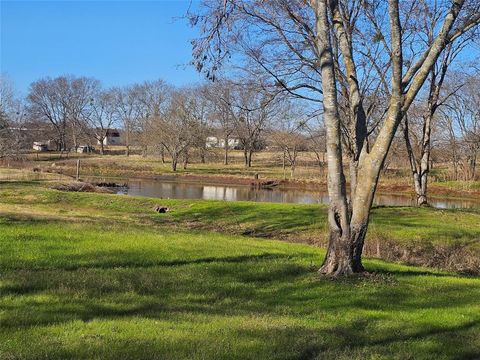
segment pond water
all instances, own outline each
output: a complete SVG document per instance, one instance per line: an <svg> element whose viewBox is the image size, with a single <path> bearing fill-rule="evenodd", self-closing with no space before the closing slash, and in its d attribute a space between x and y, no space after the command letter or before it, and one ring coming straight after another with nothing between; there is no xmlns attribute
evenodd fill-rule
<svg viewBox="0 0 480 360"><path fill-rule="evenodd" d="M302 190L284 189L256 189L245 186L233 186L211 185L195 183L163 181L157 180L127 180L128 188L117 188L118 194L152 197L168 199L199 199L210 200L243 201L290 203L313 204L324 204L328 203L328 195L324 192L318 192ZM375 205L394 206L409 206L414 205L413 198L405 195L383 194L377 194L374 201ZM438 208L469 208L480 207L480 201L471 200L436 198L430 200L432 206Z"/></svg>

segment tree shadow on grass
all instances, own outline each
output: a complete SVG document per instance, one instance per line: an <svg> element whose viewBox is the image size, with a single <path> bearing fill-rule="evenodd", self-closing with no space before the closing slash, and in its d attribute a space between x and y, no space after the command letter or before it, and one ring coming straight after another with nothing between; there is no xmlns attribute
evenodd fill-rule
<svg viewBox="0 0 480 360"><path fill-rule="evenodd" d="M307 316L318 315L318 312L335 312L359 310L391 312L414 311L425 309L443 309L458 308L474 304L475 293L480 291L465 284L432 284L432 288L437 287L438 293L433 296L424 293L419 296L412 296L411 289L400 281L410 283L414 277L424 277L422 273L400 273L393 275L398 281L391 281L390 274L384 279L357 278L346 281L335 281L314 275L315 268L297 263L286 255L265 253L256 255L227 257L210 257L187 260L160 261L149 263L108 262L81 267L65 265L53 269L13 271L3 276L5 285L0 288L0 297L26 296L24 303L5 305L5 318L12 328L19 325L14 316L19 313L35 313L33 317L26 316L22 321L28 327L51 320L51 311L60 314L61 319L83 319L118 317L125 311L125 316L155 317L159 313L196 313L214 315L265 315L278 316L287 314ZM52 296L58 304L57 308L29 299L36 294Z"/></svg>
<svg viewBox="0 0 480 360"><path fill-rule="evenodd" d="M227 256L208 257L191 259L153 260L141 260L141 253L125 251L97 251L93 254L71 255L65 255L60 263L55 264L54 270L67 271L74 271L84 269L115 269L126 268L134 270L138 270L159 267L171 267L197 264L220 263L238 263L248 261L255 261L273 259L291 258L288 254L268 253L263 253L251 255ZM26 263L17 267L6 267L3 269L12 270L30 270L37 271L54 269L51 265L39 266L33 264Z"/></svg>
<svg viewBox="0 0 480 360"><path fill-rule="evenodd" d="M131 358L148 358L149 347L166 353L165 358L186 358L197 350L198 358L215 358L217 343L227 342L237 357L278 358L312 359L317 358L364 358L372 355L387 356L392 349L405 357L415 358L416 351L426 351L420 342L429 341L429 353L416 358L426 358L432 354L452 354L451 358L466 358L475 356L475 343L465 345L464 336L471 338L480 333L478 319L460 319L460 311L451 325L440 326L434 322L420 321L424 309L436 309L441 313L476 306L480 293L478 285L461 282L457 283L441 282L450 275L414 269L390 270L376 265L376 272L386 277L358 277L341 282L314 275L316 268L306 265L305 256L297 252L292 256L270 252L248 255L188 258L189 254L182 254L182 258L166 260L158 254L149 254L141 251L107 250L65 255L49 265L43 265L33 260L17 267L2 268L0 295L0 327L8 339L8 332L22 331L28 339L30 330L40 327L62 326L78 320L87 323L98 321L135 321L139 319L191 322L214 322L223 319L217 330L199 335L194 327L186 329L182 339L169 345L161 336L133 345L125 338L115 339L115 332L111 332L112 342L91 345L87 350L82 350L83 340L57 346L65 350L59 358L77 357L75 352L87 351L84 359L98 353L105 354L105 358L119 358L125 354L123 347L130 343ZM263 322L233 326L230 322L239 317L249 320L267 319ZM409 313L418 314L410 323L400 319L392 324L392 319ZM227 350L222 356L229 359ZM433 283L429 286L425 278Z"/></svg>
<svg viewBox="0 0 480 360"><path fill-rule="evenodd" d="M141 324L147 331L147 335L139 330L135 323L98 323L99 319L92 323L75 323L74 331L82 336L71 342L67 335L64 340L61 335L55 334L55 345L47 344L47 348L33 344L28 349L33 356L48 353L50 359L88 359L92 358L111 359L125 358L132 359L150 359L157 358L168 359L352 359L379 358L420 359L440 358L445 359L476 359L480 353L475 342L467 342L473 338L480 321L465 321L457 325L445 326L435 326L423 325L416 328L410 324L404 327L399 326L385 330L378 321L359 318L352 321L343 321L339 318L337 323L324 324L320 319L315 323L310 322L303 325L292 323L284 318L260 319L244 318L232 318L212 319L208 326L187 326L190 321L205 321L202 317L197 319L195 314L187 314L186 318L174 316L176 326L147 321ZM122 336L122 331L133 331L129 337ZM29 337L28 330L25 330L25 340ZM44 331L48 337L48 327ZM72 333L72 325L68 330Z"/></svg>

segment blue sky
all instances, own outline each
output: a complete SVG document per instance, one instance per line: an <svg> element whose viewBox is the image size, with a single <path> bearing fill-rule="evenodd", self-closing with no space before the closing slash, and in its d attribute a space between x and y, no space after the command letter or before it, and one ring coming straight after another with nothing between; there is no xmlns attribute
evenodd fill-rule
<svg viewBox="0 0 480 360"><path fill-rule="evenodd" d="M188 64L191 54L190 40L195 36L195 32L182 17L190 6L190 1L14 1L5 1L1 0L1 73L7 73L21 93L26 93L31 82L45 76L55 76L65 74L91 76L101 80L105 86L118 86L141 81L161 78L175 85L190 84L201 80L201 76Z"/></svg>

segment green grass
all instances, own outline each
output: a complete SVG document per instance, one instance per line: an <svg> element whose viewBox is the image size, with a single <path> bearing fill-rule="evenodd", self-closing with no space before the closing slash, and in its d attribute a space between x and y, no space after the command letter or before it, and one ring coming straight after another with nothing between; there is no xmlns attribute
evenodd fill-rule
<svg viewBox="0 0 480 360"><path fill-rule="evenodd" d="M34 211L50 216L54 215L67 219L101 220L105 222L117 221L141 223L150 226L158 226L179 230L206 230L230 234L272 238L325 246L327 231L326 222L327 206L311 205L213 201L153 199L94 194L61 192L49 189L44 185L27 182L20 186L14 183L4 183L0 192L4 206L7 210L14 206L17 212L28 213ZM365 250L367 255L372 255L389 260L399 260L413 264L433 266L456 271L480 272L480 211L475 209L467 210L445 210L405 207L380 207L373 209ZM172 211L168 214L160 215L152 211L155 203L170 207Z"/></svg>
<svg viewBox="0 0 480 360"><path fill-rule="evenodd" d="M475 181L471 180L473 181L441 181L435 182L435 185L441 187L453 189L463 190L480 191L480 181Z"/></svg>
<svg viewBox="0 0 480 360"><path fill-rule="evenodd" d="M172 208L172 212L164 215L154 213L151 206L160 200L98 194L64 193L31 183L2 184L0 190L0 359L354 359L474 359L480 356L480 278L368 259L365 263L372 275L334 281L316 274L325 252L317 247L239 235L245 233L276 236L320 232L324 226L325 209L312 206L191 201L161 201ZM439 241L466 240L479 235L478 213L399 208L379 208L374 211L372 229L407 242L409 237L425 238L437 232Z"/></svg>

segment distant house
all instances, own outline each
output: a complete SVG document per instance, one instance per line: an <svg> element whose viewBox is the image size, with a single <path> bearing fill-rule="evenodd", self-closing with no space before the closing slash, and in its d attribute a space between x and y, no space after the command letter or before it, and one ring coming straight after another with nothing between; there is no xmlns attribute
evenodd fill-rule
<svg viewBox="0 0 480 360"><path fill-rule="evenodd" d="M215 136L210 136L206 138L206 147L209 148L225 148L225 139L219 138ZM240 140L237 138L229 138L228 141L228 147L231 149L238 149L240 145Z"/></svg>
<svg viewBox="0 0 480 360"><path fill-rule="evenodd" d="M79 145L77 149L77 153L91 153L95 150L93 146L89 145Z"/></svg>
<svg viewBox="0 0 480 360"><path fill-rule="evenodd" d="M39 151L40 152L44 152L57 149L56 148L56 144L55 141L49 140L47 141L34 141L33 144L33 150Z"/></svg>
<svg viewBox="0 0 480 360"><path fill-rule="evenodd" d="M107 129L105 138L103 140L103 145L107 146L112 145L121 145L122 143L122 137L120 131L116 129ZM99 146L100 145L100 141L98 141Z"/></svg>
<svg viewBox="0 0 480 360"><path fill-rule="evenodd" d="M218 138L214 136L210 136L206 138L206 146L207 148L211 148L218 147Z"/></svg>
<svg viewBox="0 0 480 360"><path fill-rule="evenodd" d="M37 141L33 143L33 150L39 151L40 152L44 152L48 151L48 144L45 142L39 142Z"/></svg>

